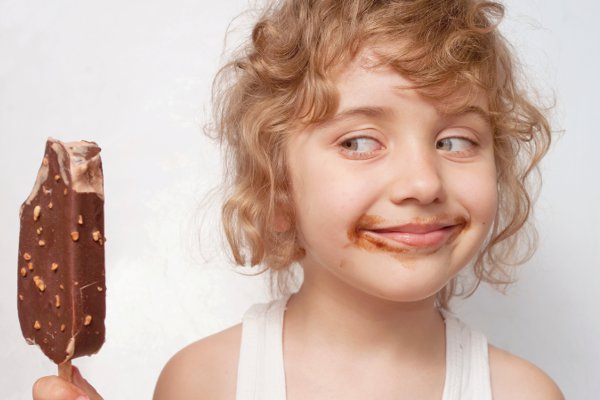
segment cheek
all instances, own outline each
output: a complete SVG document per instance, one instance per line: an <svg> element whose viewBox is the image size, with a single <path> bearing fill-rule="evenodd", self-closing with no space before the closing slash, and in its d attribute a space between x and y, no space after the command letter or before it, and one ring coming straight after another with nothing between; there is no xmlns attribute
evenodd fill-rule
<svg viewBox="0 0 600 400"><path fill-rule="evenodd" d="M495 167L487 165L476 171L462 176L455 186L455 192L463 206L468 209L472 222L484 225L489 228L495 218L498 205L498 198L496 172Z"/></svg>
<svg viewBox="0 0 600 400"><path fill-rule="evenodd" d="M309 240L314 237L322 238L327 237L331 244L346 245L349 240L347 232L365 212L370 200L368 196L372 193L372 188L366 187L372 183L365 184L368 180L362 180L347 174L341 173L330 166L325 165L315 166L307 164L301 176L296 176L294 181L295 191L296 217L301 236Z"/></svg>

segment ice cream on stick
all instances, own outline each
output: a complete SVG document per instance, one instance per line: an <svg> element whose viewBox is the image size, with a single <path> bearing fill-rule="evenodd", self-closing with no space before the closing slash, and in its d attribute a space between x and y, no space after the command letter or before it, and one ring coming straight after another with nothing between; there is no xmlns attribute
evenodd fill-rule
<svg viewBox="0 0 600 400"><path fill-rule="evenodd" d="M105 279L103 191L103 178L99 147L95 143L86 141L65 143L49 138L46 144L45 154L32 192L21 208L18 265L18 313L22 332L28 344L38 344L45 355L58 364L60 373L70 375L70 360L76 357L93 354L99 351L105 339Z"/></svg>

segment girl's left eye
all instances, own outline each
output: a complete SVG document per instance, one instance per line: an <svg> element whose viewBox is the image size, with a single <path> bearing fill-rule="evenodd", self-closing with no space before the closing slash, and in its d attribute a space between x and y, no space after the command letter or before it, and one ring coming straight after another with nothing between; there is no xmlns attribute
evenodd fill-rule
<svg viewBox="0 0 600 400"><path fill-rule="evenodd" d="M475 144L474 142L466 138L458 137L448 137L438 140L436 143L436 149L449 152L460 153L466 152L472 149Z"/></svg>
<svg viewBox="0 0 600 400"><path fill-rule="evenodd" d="M377 151L382 149L383 147L380 142L373 138L369 137L355 137L344 140L340 144L341 150L346 153L358 158L368 156Z"/></svg>

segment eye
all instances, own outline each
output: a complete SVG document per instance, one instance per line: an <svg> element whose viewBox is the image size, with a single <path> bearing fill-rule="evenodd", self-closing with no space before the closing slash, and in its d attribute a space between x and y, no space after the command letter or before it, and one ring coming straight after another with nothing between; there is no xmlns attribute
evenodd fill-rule
<svg viewBox="0 0 600 400"><path fill-rule="evenodd" d="M449 137L438 140L436 143L436 149L448 152L463 153L471 151L476 144L475 142L466 138L458 137Z"/></svg>
<svg viewBox="0 0 600 400"><path fill-rule="evenodd" d="M384 148L382 144L377 140L371 137L363 136L348 138L339 143L340 151L351 158L364 159L373 157L375 153Z"/></svg>

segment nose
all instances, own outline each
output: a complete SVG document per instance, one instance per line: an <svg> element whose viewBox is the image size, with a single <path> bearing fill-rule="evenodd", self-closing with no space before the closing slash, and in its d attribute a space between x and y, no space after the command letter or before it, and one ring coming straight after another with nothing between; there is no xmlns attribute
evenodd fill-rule
<svg viewBox="0 0 600 400"><path fill-rule="evenodd" d="M442 203L445 199L445 194L443 178L441 172L441 160L437 157L434 148L430 149L425 146L409 146L411 147L398 152L391 168L389 189L390 191L390 199L393 203L398 204L410 202L423 205L435 203Z"/></svg>

